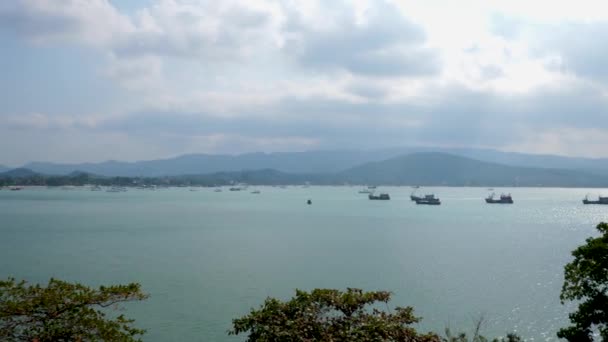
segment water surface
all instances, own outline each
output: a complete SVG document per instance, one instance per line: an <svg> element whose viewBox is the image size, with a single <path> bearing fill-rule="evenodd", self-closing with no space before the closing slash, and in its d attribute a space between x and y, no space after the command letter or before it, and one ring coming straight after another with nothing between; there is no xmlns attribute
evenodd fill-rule
<svg viewBox="0 0 608 342"><path fill-rule="evenodd" d="M50 277L82 282L91 285L140 282L151 297L146 302L129 305L127 315L136 318L138 326L148 329L144 341L237 341L242 339L225 335L232 319L261 304L266 296L290 298L295 288L310 289L318 287L378 289L394 291L393 305L412 305L423 319L418 329L442 331L448 325L455 329L471 329L475 319L482 315L486 318L485 333L492 336L515 330L528 339L555 341L555 332L567 323L567 308L559 303L559 293L563 278L563 265L570 260L570 251L595 232L594 227L600 221L608 221L608 206L583 206L580 200L587 193L597 194L601 190L524 188L498 189L513 193L515 205L487 205L482 201L488 192L485 188L426 188L441 197L443 203L440 207L417 206L409 200L410 187L387 187L379 189L391 193L391 201L370 201L354 187L290 187L286 189L259 186L262 194L256 195L245 191L216 193L209 189L131 190L125 193L92 192L85 190L31 189L15 192L0 190L0 277L14 276L36 282L45 282ZM308 197L314 202L310 207L305 203Z"/></svg>

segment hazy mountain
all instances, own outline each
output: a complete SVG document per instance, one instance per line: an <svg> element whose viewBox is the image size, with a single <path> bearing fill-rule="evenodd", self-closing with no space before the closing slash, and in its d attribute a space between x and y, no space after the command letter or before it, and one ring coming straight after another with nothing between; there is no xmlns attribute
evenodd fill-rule
<svg viewBox="0 0 608 342"><path fill-rule="evenodd" d="M226 172L219 172L210 174L196 175L187 175L171 177L172 179L176 179L194 184L205 184L209 185L216 184L244 183L252 185L271 185L304 184L308 182L315 184L334 184L335 177L331 174L299 174L287 173L272 169L265 169L261 170L250 170Z"/></svg>
<svg viewBox="0 0 608 342"><path fill-rule="evenodd" d="M466 185L477 186L564 186L575 187L608 186L608 177L586 172L562 169L552 169L517 167L481 161L465 157L441 153L415 153L378 162L367 163L339 173L339 178L351 183L362 184L434 185L462 186Z"/></svg>
<svg viewBox="0 0 608 342"><path fill-rule="evenodd" d="M307 182L314 184L345 184L409 185L488 186L545 186L568 187L608 187L608 177L586 172L563 169L553 169L518 167L486 162L451 154L432 152L422 152L391 158L383 161L366 163L341 172L333 173L299 174L283 172L271 169L252 170L172 177L195 184L225 184L231 182L240 182L254 185L259 184L303 184Z"/></svg>
<svg viewBox="0 0 608 342"><path fill-rule="evenodd" d="M601 174L608 176L608 158L586 158L536 154L529 154L510 152L505 152L487 149L440 149L439 151L463 156L479 160L515 166L562 169L585 170Z"/></svg>
<svg viewBox="0 0 608 342"><path fill-rule="evenodd" d="M239 183L275 185L286 184L303 184L307 182L314 184L346 184L408 185L487 186L542 186L565 187L608 187L608 176L577 170L540 168L520 167L488 162L451 154L436 152L421 152L408 154L379 161L364 163L346 170L337 172L297 173L265 168L251 170L227 171L169 176L164 176L144 181L159 184L185 185L190 184L206 185ZM2 173L0 177L26 177L33 176L32 179L45 178L48 184L75 183L79 184L100 181L110 184L116 180L128 184L135 184L142 180L124 178L120 180L97 176L81 169L66 176L43 176L28 169L21 168Z"/></svg>
<svg viewBox="0 0 608 342"><path fill-rule="evenodd" d="M5 172L11 170L11 168L1 165L0 166L0 173Z"/></svg>
<svg viewBox="0 0 608 342"><path fill-rule="evenodd" d="M13 169L6 171L0 173L0 178L23 178L35 176L39 174L27 168L15 168L17 169Z"/></svg>
<svg viewBox="0 0 608 342"><path fill-rule="evenodd" d="M60 164L41 162L30 163L23 166L41 173L58 175L67 174L76 170L106 176L155 176L193 174L203 174L227 171L273 169L291 173L310 173L337 172L366 162L383 160L398 155L399 151L388 150L384 151L321 151L299 152L269 153L256 153L237 155L215 155L199 154L185 155L168 159L133 162L108 161L100 163Z"/></svg>
<svg viewBox="0 0 608 342"><path fill-rule="evenodd" d="M402 155L421 152L439 152L453 154L483 161L515 166L539 168L582 170L608 176L608 159L575 158L546 155L538 155L504 152L493 150L420 147L403 147L378 150L348 150L270 153L254 153L238 155L222 155L192 154L166 159L132 162L109 161L98 163L62 164L38 162L26 164L24 167L40 173L60 175L65 175L77 170L88 173L107 176L143 176L148 177L169 175L202 174L248 170L272 169L288 173L336 173L364 163L380 161Z"/></svg>

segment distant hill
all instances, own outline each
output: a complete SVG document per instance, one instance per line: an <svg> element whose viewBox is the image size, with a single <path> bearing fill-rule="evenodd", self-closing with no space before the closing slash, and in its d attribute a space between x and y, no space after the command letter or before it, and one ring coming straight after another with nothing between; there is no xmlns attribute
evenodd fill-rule
<svg viewBox="0 0 608 342"><path fill-rule="evenodd" d="M171 179L193 184L208 184L206 185L219 184L242 183L253 185L273 185L304 184L308 182L315 184L334 184L334 176L329 174L297 174L287 173L272 169L265 169L261 170L247 170L241 171L221 172L199 175L186 175L170 177Z"/></svg>
<svg viewBox="0 0 608 342"><path fill-rule="evenodd" d="M31 177L39 175L39 174L27 168L18 168L14 169L3 172L0 173L0 178L24 178Z"/></svg>
<svg viewBox="0 0 608 342"><path fill-rule="evenodd" d="M152 177L191 174L204 174L250 170L274 169L281 172L302 174L335 173L366 163L380 161L407 154L425 152L435 152L446 153L488 162L523 167L580 170L608 176L608 159L575 158L549 155L539 155L504 152L487 149L473 149L418 147L401 147L397 148L374 150L347 150L269 153L253 153L237 155L223 155L193 154L165 159L131 162L109 161L98 163L64 164L41 162L28 163L24 167L43 174L66 175L77 170L82 172L104 176Z"/></svg>
<svg viewBox="0 0 608 342"><path fill-rule="evenodd" d="M465 186L528 186L583 187L608 186L608 177L588 172L562 169L550 169L518 167L486 162L444 153L415 153L378 162L367 163L350 169L338 174L338 178L356 184L430 185Z"/></svg>
<svg viewBox="0 0 608 342"><path fill-rule="evenodd" d="M0 173L5 172L11 170L11 168L1 165L0 166Z"/></svg>
<svg viewBox="0 0 608 342"><path fill-rule="evenodd" d="M584 170L591 172L608 176L608 158L588 158L559 156L555 155L529 154L510 152L505 152L488 149L443 149L438 152L445 152L484 161L514 166L541 168Z"/></svg>
<svg viewBox="0 0 608 342"><path fill-rule="evenodd" d="M119 184L123 185L146 184L169 185L225 185L237 183L244 183L255 185L303 184L307 183L323 185L339 184L398 185L416 185L429 186L434 185L457 186L535 186L558 187L608 187L608 176L579 170L520 167L482 161L456 155L436 152L419 152L391 158L382 161L368 162L339 172L298 173L266 168L250 170L212 172L208 173L196 173L173 176L145 177L118 177L98 176L86 171L74 171L67 175L52 176L39 174L29 169L23 168L11 170L0 174L0 184L4 178L8 185L15 183L35 185L66 185L99 184L106 185Z"/></svg>
<svg viewBox="0 0 608 342"><path fill-rule="evenodd" d="M391 158L383 161L366 163L341 172L306 174L288 173L272 169L220 172L208 174L179 176L170 178L193 184L225 184L231 182L238 182L256 185L303 184L307 182L314 184L334 184L419 185L428 186L435 185L458 186L542 186L565 187L608 187L608 177L587 172L562 169L550 169L518 167L486 162L451 154L432 152L422 152Z"/></svg>
<svg viewBox="0 0 608 342"><path fill-rule="evenodd" d="M168 159L132 162L109 161L100 163L60 164L41 162L30 163L23 166L44 174L63 175L68 174L76 170L99 175L110 176L139 176L150 177L191 174L202 174L248 170L273 169L290 173L320 173L337 172L366 162L386 159L395 156L398 151L323 151L272 153L255 153L236 155L217 155L199 154L185 155Z"/></svg>

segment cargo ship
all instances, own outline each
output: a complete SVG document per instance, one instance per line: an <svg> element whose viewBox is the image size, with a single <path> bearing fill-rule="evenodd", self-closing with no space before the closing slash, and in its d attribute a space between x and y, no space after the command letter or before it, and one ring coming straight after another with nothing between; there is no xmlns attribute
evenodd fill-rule
<svg viewBox="0 0 608 342"><path fill-rule="evenodd" d="M441 203L440 199L434 196L436 195L433 194L428 194L421 198L420 197L416 199L415 200L416 204L421 205L440 205Z"/></svg>
<svg viewBox="0 0 608 342"><path fill-rule="evenodd" d="M589 200L587 195L583 200L583 204L601 204L608 205L608 197L606 197L598 196L598 200Z"/></svg>
<svg viewBox="0 0 608 342"><path fill-rule="evenodd" d="M514 203L511 195L509 194L501 194L499 198L495 198L495 194L493 193L485 199L486 203L495 204L512 204Z"/></svg>

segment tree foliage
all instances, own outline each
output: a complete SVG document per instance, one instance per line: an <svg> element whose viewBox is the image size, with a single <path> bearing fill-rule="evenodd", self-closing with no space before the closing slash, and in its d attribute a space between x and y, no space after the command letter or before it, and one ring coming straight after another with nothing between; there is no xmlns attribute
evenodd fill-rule
<svg viewBox="0 0 608 342"><path fill-rule="evenodd" d="M8 342L19 341L138 341L138 335L142 335L146 331L132 327L134 320L126 318L123 314L117 315L105 308L119 309L119 303L146 299L149 296L142 292L139 284L134 283L126 285L104 286L95 289L76 283L71 283L51 278L46 287L38 285L28 285L25 281L17 282L12 277L5 281L0 281L0 340Z"/></svg>
<svg viewBox="0 0 608 342"><path fill-rule="evenodd" d="M599 331L603 341L608 341L608 223L600 223L597 228L601 235L595 238L588 238L585 244L579 247L572 252L574 260L565 266L565 279L560 297L563 303L567 301L575 301L580 302L577 311L569 315L572 326L559 330L558 337L577 342L593 341L593 330Z"/></svg>
<svg viewBox="0 0 608 342"><path fill-rule="evenodd" d="M248 333L248 341L264 342L269 341L403 341L412 342L439 342L440 338L434 334L419 334L411 325L421 320L414 316L412 307L396 307L392 313L388 308L391 294L385 291L365 292L361 290L348 288L345 292L332 289L316 289L310 292L297 290L294 298L286 302L269 297L258 310L253 309L248 315L233 320L233 329L228 332L233 335ZM377 309L383 302L386 310Z"/></svg>

